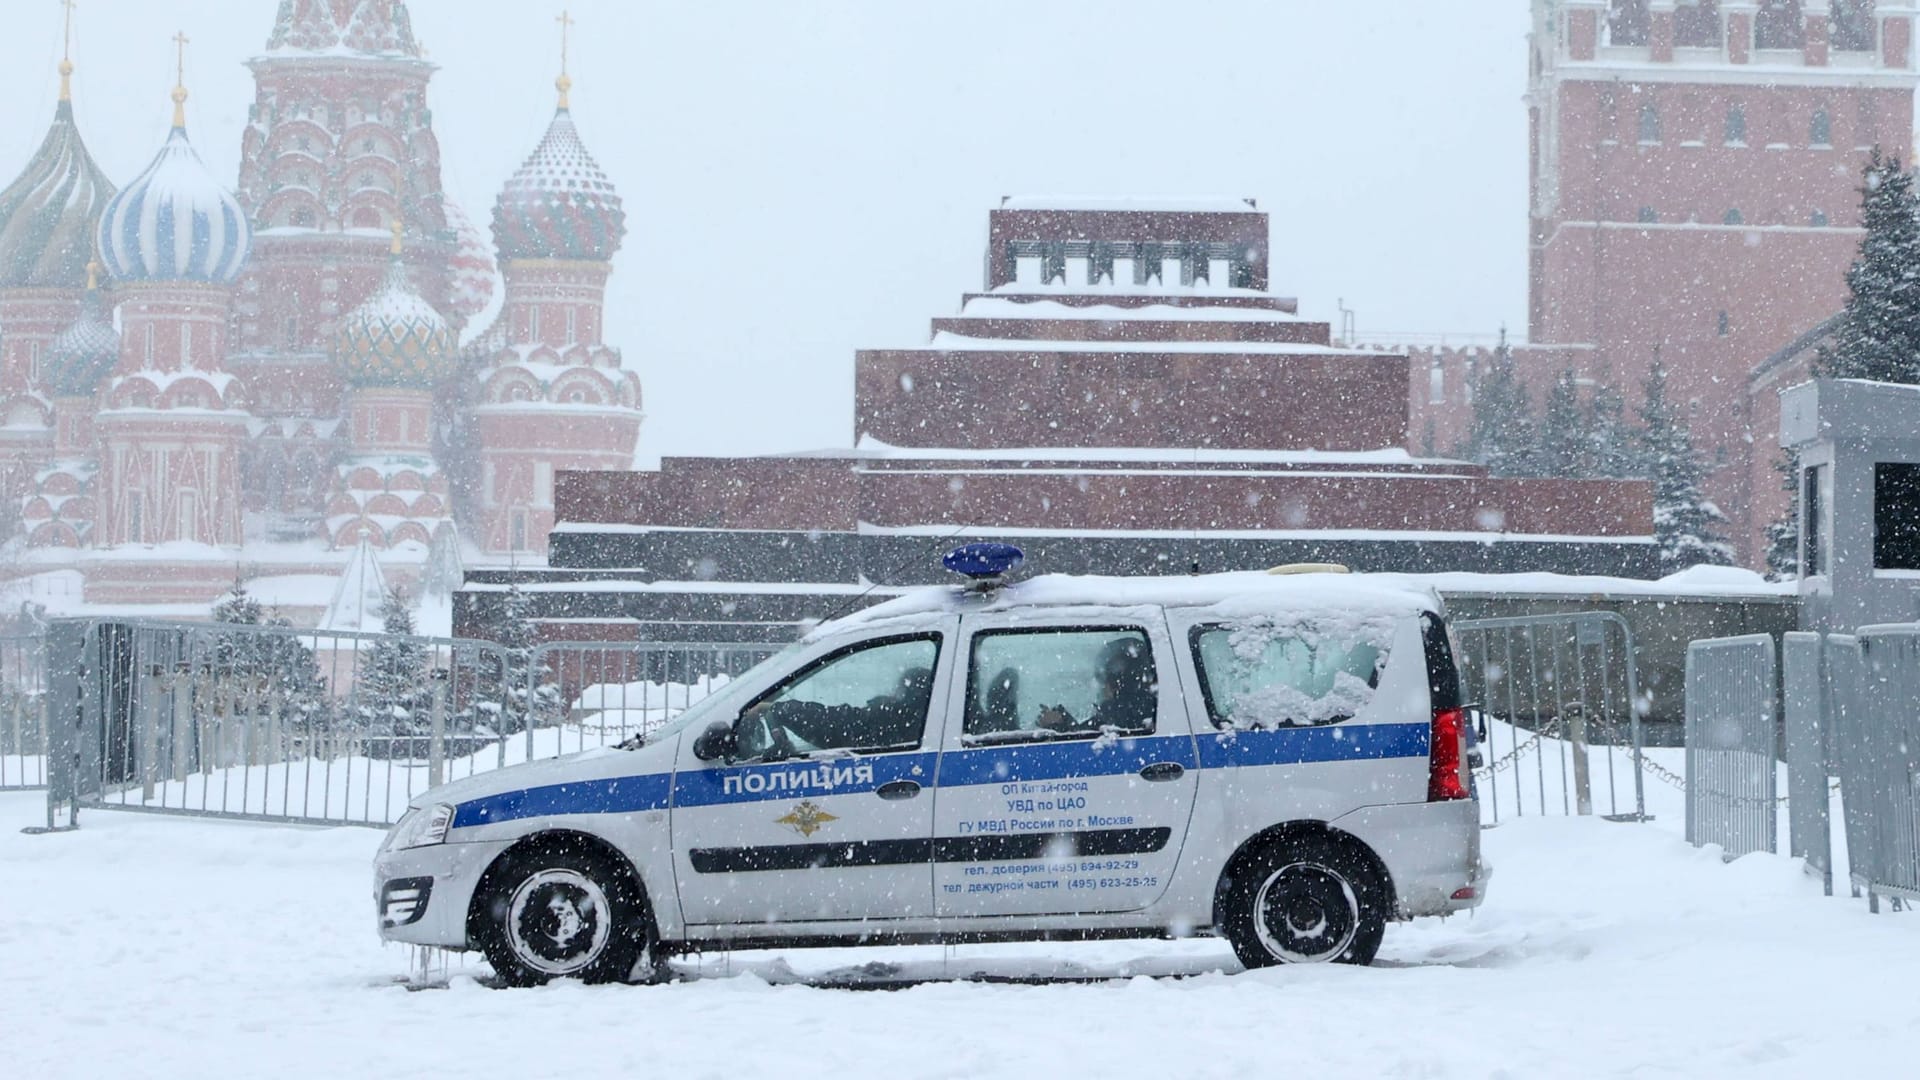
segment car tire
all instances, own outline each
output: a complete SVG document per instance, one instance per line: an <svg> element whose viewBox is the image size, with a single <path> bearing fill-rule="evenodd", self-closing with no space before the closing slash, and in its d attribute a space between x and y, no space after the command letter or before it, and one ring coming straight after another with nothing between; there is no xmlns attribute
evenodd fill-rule
<svg viewBox="0 0 1920 1080"><path fill-rule="evenodd" d="M653 924L642 890L629 872L598 853L571 843L548 846L535 845L508 852L489 871L476 907L476 936L502 987L539 986L555 979L574 979L591 984L624 982L644 958L651 961L656 954Z"/></svg>
<svg viewBox="0 0 1920 1080"><path fill-rule="evenodd" d="M1221 928L1245 968L1252 969L1282 964L1309 963L1370 964L1382 943L1388 903L1387 886L1371 858L1356 845L1320 835L1275 840L1238 861L1223 884Z"/></svg>

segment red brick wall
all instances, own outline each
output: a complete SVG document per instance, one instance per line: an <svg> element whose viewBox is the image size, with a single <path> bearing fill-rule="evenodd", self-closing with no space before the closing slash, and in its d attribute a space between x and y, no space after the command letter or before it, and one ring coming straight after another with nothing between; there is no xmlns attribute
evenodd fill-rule
<svg viewBox="0 0 1920 1080"><path fill-rule="evenodd" d="M1294 356L1217 353L1136 353L962 352L905 350L860 352L856 359L856 432L896 446L976 448L1143 447L1352 451L1404 446L1407 440L1406 357L1387 355Z"/></svg>

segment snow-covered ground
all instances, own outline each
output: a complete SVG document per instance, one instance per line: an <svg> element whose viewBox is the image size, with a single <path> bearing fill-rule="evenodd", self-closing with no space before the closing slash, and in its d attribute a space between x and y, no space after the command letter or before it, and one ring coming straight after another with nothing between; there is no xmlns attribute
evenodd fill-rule
<svg viewBox="0 0 1920 1080"><path fill-rule="evenodd" d="M1214 940L710 955L693 980L669 986L490 991L475 981L485 964L455 960L449 989L411 993L394 983L411 958L375 939L368 865L380 833L89 812L79 833L25 837L16 830L43 818L41 794L0 793L0 1013L10 1034L0 1042L0 1075L41 1078L133 1074L151 1077L582 1077L1221 1076L1794 1076L1905 1073L1920 1042L1911 981L1920 969L1920 921L1911 915L1868 916L1864 902L1822 897L1819 885L1786 857L1753 856L1731 863L1682 843L1673 816L1642 826L1552 817L1507 821L1484 835L1497 872L1488 904L1474 916L1390 928L1378 967L1238 972L1228 949ZM982 972L1005 977L1080 976L1099 980L1021 986L936 980ZM794 983L880 978L927 980L889 993Z"/></svg>

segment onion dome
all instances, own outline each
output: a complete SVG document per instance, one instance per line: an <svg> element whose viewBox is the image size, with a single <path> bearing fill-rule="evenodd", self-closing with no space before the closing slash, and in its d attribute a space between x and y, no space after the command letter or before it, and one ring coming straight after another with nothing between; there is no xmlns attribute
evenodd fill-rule
<svg viewBox="0 0 1920 1080"><path fill-rule="evenodd" d="M419 57L420 50L411 26L410 14L404 0L282 0L268 44L269 55L303 54L332 56L346 54Z"/></svg>
<svg viewBox="0 0 1920 1080"><path fill-rule="evenodd" d="M455 235L456 248L449 261L449 308L456 317L468 321L486 311L492 304L500 288L500 276L491 245L483 234L456 202L446 200L444 207L449 228Z"/></svg>
<svg viewBox="0 0 1920 1080"><path fill-rule="evenodd" d="M89 154L75 125L72 103L62 94L51 129L24 171L0 196L0 288L82 288L87 280L87 266L93 259L95 229L115 190ZM63 79L71 66L62 65Z"/></svg>
<svg viewBox="0 0 1920 1080"><path fill-rule="evenodd" d="M229 286L240 276L251 250L252 229L238 202L209 171L187 137L184 114L185 88L176 86L174 125L166 142L150 167L109 202L99 228L99 249L109 275L118 282L195 281Z"/></svg>
<svg viewBox="0 0 1920 1080"><path fill-rule="evenodd" d="M455 372L458 365L457 339L450 325L413 287L401 256L400 228L396 224L392 258L383 285L361 305L345 317L335 337L334 356L352 386L429 389Z"/></svg>
<svg viewBox="0 0 1920 1080"><path fill-rule="evenodd" d="M90 397L118 362L120 338L110 320L105 294L90 280L79 317L50 343L42 361L42 378L47 392L54 397ZM96 271L98 263L88 269Z"/></svg>
<svg viewBox="0 0 1920 1080"><path fill-rule="evenodd" d="M504 188L494 208L493 233L501 259L551 259L610 262L624 238L626 216L615 188L588 152L563 101L540 144Z"/></svg>

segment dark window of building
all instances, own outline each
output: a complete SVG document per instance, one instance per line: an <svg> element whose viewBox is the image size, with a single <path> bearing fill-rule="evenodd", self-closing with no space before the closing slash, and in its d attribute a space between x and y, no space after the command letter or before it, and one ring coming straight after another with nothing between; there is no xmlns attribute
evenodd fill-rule
<svg viewBox="0 0 1920 1080"><path fill-rule="evenodd" d="M1640 113L1638 139L1642 144L1652 144L1661 142L1661 124L1658 111L1652 103L1648 102L1642 106Z"/></svg>
<svg viewBox="0 0 1920 1080"><path fill-rule="evenodd" d="M1744 224L1744 217L1740 210L1735 207L1726 211L1723 221L1725 225L1735 226Z"/></svg>
<svg viewBox="0 0 1920 1080"><path fill-rule="evenodd" d="M1920 464L1881 463L1876 465L1874 501L1874 567L1878 570L1920 570Z"/></svg>
<svg viewBox="0 0 1920 1080"><path fill-rule="evenodd" d="M1647 46L1650 39L1650 20L1648 0L1613 0L1609 24L1609 39L1611 44L1622 46Z"/></svg>
<svg viewBox="0 0 1920 1080"><path fill-rule="evenodd" d="M1717 329L1718 336L1724 337L1729 336L1731 328L1730 319L1730 314L1725 310L1718 312Z"/></svg>
<svg viewBox="0 0 1920 1080"><path fill-rule="evenodd" d="M1877 41L1874 14L1875 0L1832 0L1829 24L1830 45L1834 50L1858 52L1875 50Z"/></svg>
<svg viewBox="0 0 1920 1080"><path fill-rule="evenodd" d="M1825 227L1829 225L1829 220L1828 216L1824 211L1816 210L1810 214L1810 225L1814 227Z"/></svg>
<svg viewBox="0 0 1920 1080"><path fill-rule="evenodd" d="M1747 136L1747 128L1746 113L1743 105L1735 104L1729 108L1726 117L1724 142L1731 146L1742 146L1746 144Z"/></svg>
<svg viewBox="0 0 1920 1080"><path fill-rule="evenodd" d="M1803 11L1800 0L1762 0L1755 18L1755 48L1762 49L1797 50L1803 49L1805 43Z"/></svg>
<svg viewBox="0 0 1920 1080"><path fill-rule="evenodd" d="M1810 145L1817 147L1831 147L1832 135L1832 123L1830 114L1824 108L1815 111L1810 126Z"/></svg>
<svg viewBox="0 0 1920 1080"><path fill-rule="evenodd" d="M1674 41L1677 48L1719 48L1722 43L1721 20L1717 0L1681 0L1674 13Z"/></svg>
<svg viewBox="0 0 1920 1080"><path fill-rule="evenodd" d="M1659 216L1657 210L1652 207L1643 206L1639 209L1638 216L1639 223L1646 224L1654 224L1659 222Z"/></svg>
<svg viewBox="0 0 1920 1080"><path fill-rule="evenodd" d="M1802 563L1806 576L1811 577L1825 573L1823 505L1821 495L1822 467L1814 466L1804 470L1802 476L1802 516L1801 529L1804 549Z"/></svg>

